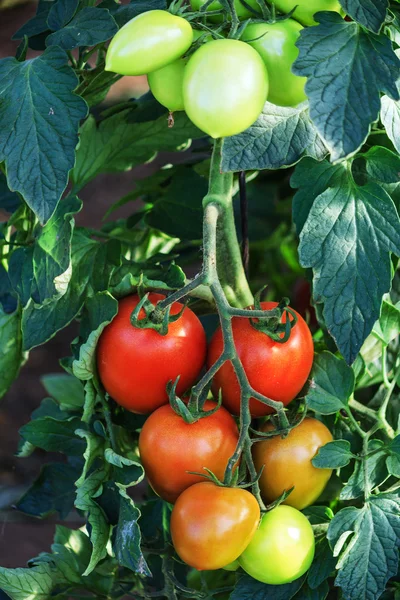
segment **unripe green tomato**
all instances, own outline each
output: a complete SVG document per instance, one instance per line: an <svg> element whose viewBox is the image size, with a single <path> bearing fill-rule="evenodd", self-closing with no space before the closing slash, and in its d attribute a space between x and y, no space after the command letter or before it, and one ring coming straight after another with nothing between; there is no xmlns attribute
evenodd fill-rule
<svg viewBox="0 0 400 600"><path fill-rule="evenodd" d="M270 23L263 23L251 24L247 26L241 39L251 45L261 56L267 68L269 80L269 86L268 101L281 106L296 106L307 98L304 89L306 78L298 76L292 73L291 68L298 55L298 50L295 44L303 27L296 21L292 19Z"/></svg>
<svg viewBox="0 0 400 600"><path fill-rule="evenodd" d="M283 13L289 13L296 5L297 7L292 16L295 19L304 25L312 26L317 24L313 17L314 14L320 11L332 11L340 13L342 9L338 0L273 0L273 2L276 8ZM271 4L272 0L267 0Z"/></svg>
<svg viewBox="0 0 400 600"><path fill-rule="evenodd" d="M150 89L152 93L159 103L168 108L171 112L184 110L183 93L183 77L187 59L180 58L175 61L158 70L154 71L148 75L148 81Z"/></svg>
<svg viewBox="0 0 400 600"><path fill-rule="evenodd" d="M234 3L236 10L239 19L256 18L256 15L245 7L240 0L234 0ZM191 7L195 11L200 11L201 7L208 1L206 0L190 0ZM222 7L218 0L214 0L207 8L207 11L211 11L220 10ZM246 3L250 6L261 15L261 10L259 5L256 0L246 0ZM211 22L222 22L223 19L223 15L213 15L208 17Z"/></svg>
<svg viewBox="0 0 400 600"><path fill-rule="evenodd" d="M268 77L266 68L263 61L257 52L249 45L241 41L229 39L219 39L205 44L196 51L190 58L185 70L183 86L183 94L186 113L196 126L214 138L230 136L240 133L254 123L262 111L268 92Z"/></svg>
<svg viewBox="0 0 400 600"><path fill-rule="evenodd" d="M239 561L237 560L234 561L228 564L223 567L224 570L233 572L237 571L240 566Z"/></svg>
<svg viewBox="0 0 400 600"><path fill-rule="evenodd" d="M153 10L141 14L134 18L121 28L112 40L107 52L105 70L125 75L144 75L159 69L181 57L189 48L193 40L193 31L190 24L183 18L162 10Z"/></svg>
<svg viewBox="0 0 400 600"><path fill-rule="evenodd" d="M193 30L193 43L197 42L198 39L201 38L202 43L205 43L213 40L214 39L211 33L206 32L208 31L202 30Z"/></svg>
<svg viewBox="0 0 400 600"><path fill-rule="evenodd" d="M313 530L307 518L298 510L289 506L280 505L276 508L264 514L258 527L251 541L239 558L240 565L250 576L259 581L272 585L279 585L289 583L302 576L310 567L314 556L315 548L315 542Z"/></svg>

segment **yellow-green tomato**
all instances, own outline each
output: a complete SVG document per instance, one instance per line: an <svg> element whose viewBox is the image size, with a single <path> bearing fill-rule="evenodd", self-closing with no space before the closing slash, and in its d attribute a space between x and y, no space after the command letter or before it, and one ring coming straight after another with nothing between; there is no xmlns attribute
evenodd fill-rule
<svg viewBox="0 0 400 600"><path fill-rule="evenodd" d="M171 112L184 110L183 93L183 77L187 59L180 58L175 61L158 70L154 71L148 75L148 81L150 89L152 93L159 103L168 108Z"/></svg>
<svg viewBox="0 0 400 600"><path fill-rule="evenodd" d="M234 0L234 3L236 10L239 19L253 18L257 17L253 11L248 10L240 0ZM206 0L190 0L190 3L194 11L200 11L202 6L208 1ZM210 11L221 10L222 6L218 0L214 0L207 8L206 12ZM259 5L256 0L246 0L247 4L261 15L261 10ZM220 22L224 19L222 15L212 15L208 17L211 22Z"/></svg>
<svg viewBox="0 0 400 600"><path fill-rule="evenodd" d="M233 572L237 571L240 566L239 561L237 560L234 561L228 564L223 567L224 570Z"/></svg>
<svg viewBox="0 0 400 600"><path fill-rule="evenodd" d="M328 11L341 12L341 6L338 0L273 0L275 7L280 11L284 13L289 13L296 5L297 7L292 17L304 25L312 26L317 24L313 17L314 14L320 11ZM272 0L267 0L271 4Z"/></svg>
<svg viewBox="0 0 400 600"><path fill-rule="evenodd" d="M264 514L257 530L248 546L239 558L240 566L253 578L271 585L279 585L288 583L302 576L309 568L313 560L315 549L315 541L312 527L306 517L298 510L289 506L280 505L276 508Z"/></svg>
<svg viewBox="0 0 400 600"><path fill-rule="evenodd" d="M298 55L298 50L295 45L302 27L298 22L292 19L287 20L270 23L264 23L250 24L246 29L241 39L249 43L261 56L267 68L269 80L269 86L268 101L281 106L295 106L306 99L304 88L307 79L293 74L291 68Z"/></svg>
<svg viewBox="0 0 400 600"><path fill-rule="evenodd" d="M185 70L183 85L183 94L186 113L196 126L214 138L231 136L242 132L255 122L262 110L268 94L268 77L265 65L259 54L249 45L241 41L229 39L219 39L205 44L196 51L189 60Z"/></svg>
<svg viewBox="0 0 400 600"><path fill-rule="evenodd" d="M193 31L190 24L183 18L162 10L153 10L141 14L134 18L121 28L112 40L107 52L105 70L125 75L144 75L161 68L179 58L188 50L193 40Z"/></svg>

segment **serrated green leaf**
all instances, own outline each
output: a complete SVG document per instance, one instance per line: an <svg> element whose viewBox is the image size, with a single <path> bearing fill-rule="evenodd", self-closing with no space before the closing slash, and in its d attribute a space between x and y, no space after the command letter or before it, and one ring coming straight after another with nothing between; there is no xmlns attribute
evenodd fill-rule
<svg viewBox="0 0 400 600"><path fill-rule="evenodd" d="M400 175L400 157L389 149L382 147L374 146L366 153L362 155L366 162L366 167L368 175L373 179L378 182L390 184L391 183L398 183Z"/></svg>
<svg viewBox="0 0 400 600"><path fill-rule="evenodd" d="M126 488L136 485L142 481L145 475L142 465L135 461L116 453L110 448L105 450L104 456L107 462L115 467L114 472L114 478L115 482Z"/></svg>
<svg viewBox="0 0 400 600"><path fill-rule="evenodd" d="M72 172L72 178L76 189L81 189L100 172L109 171L121 171L152 160L159 151L174 151L186 146L190 139L204 136L188 119L183 113L176 113L174 127L168 130L166 116L162 116L154 121L135 122L135 109L128 109L106 118L97 125L93 117L88 118L81 129L80 144L77 152L76 165Z"/></svg>
<svg viewBox="0 0 400 600"><path fill-rule="evenodd" d="M38 566L30 569L25 568L9 569L0 567L0 588L9 595L12 600L49 600L53 596L52 591L56 584L58 572L48 564L42 564Z"/></svg>
<svg viewBox="0 0 400 600"><path fill-rule="evenodd" d="M74 417L67 421L65 420L60 421L49 417L42 417L29 422L20 429L20 433L21 437L35 446L43 449L49 452L63 452L69 455L76 456L82 455L84 448L84 442L76 436L75 432L82 424L80 420Z"/></svg>
<svg viewBox="0 0 400 600"><path fill-rule="evenodd" d="M325 537L316 544L316 550L314 559L307 576L307 582L311 589L316 589L320 587L322 583L334 572L337 560L333 556L332 551L326 538Z"/></svg>
<svg viewBox="0 0 400 600"><path fill-rule="evenodd" d="M400 152L400 102L398 99L392 98L388 95L384 95L381 99L381 108L380 117L389 138L398 152ZM398 77L396 84L398 92L400 93L400 77ZM400 58L400 49L396 49L395 53L398 58Z"/></svg>
<svg viewBox="0 0 400 600"><path fill-rule="evenodd" d="M75 496L75 490L74 483L79 474L79 470L74 466L68 464L58 463L51 463L43 466L39 476L16 504L16 508L26 514L36 517L44 518L58 511L61 519L65 519L73 508Z"/></svg>
<svg viewBox="0 0 400 600"><path fill-rule="evenodd" d="M313 282L314 300L324 303L323 316L328 329L347 362L352 363L379 316L383 294L390 290L391 280L391 270L390 251L400 256L400 221L392 200L380 186L372 182L360 188L350 180L344 185L328 189L316 198L300 235L299 255L302 266L313 269Z"/></svg>
<svg viewBox="0 0 400 600"><path fill-rule="evenodd" d="M355 21L356 21L371 31L378 33L380 30L385 20L389 4L388 0L340 0L341 5L346 13L348 15Z"/></svg>
<svg viewBox="0 0 400 600"><path fill-rule="evenodd" d="M81 429L77 429L75 434L86 441L86 448L83 454L84 464L80 477L76 481L75 485L78 487L82 486L86 478L88 472L94 461L98 458L103 456L104 450L105 440L101 437L92 432Z"/></svg>
<svg viewBox="0 0 400 600"><path fill-rule="evenodd" d="M0 60L0 99L3 108L0 114L0 162L5 161L9 188L20 193L42 223L46 223L53 213L61 196L67 185L69 170L73 167L75 160L75 148L78 142L78 123L86 116L87 110L85 102L73 93L78 81L73 71L67 64L68 58L64 51L57 47L48 48L41 56L21 63L12 57Z"/></svg>
<svg viewBox="0 0 400 600"><path fill-rule="evenodd" d="M94 296L88 299L85 307L88 315L89 325L86 327L91 331L85 342L80 346L79 353L79 358L73 362L73 371L75 376L81 380L88 380L93 378L96 374L96 368L95 353L98 340L105 327L109 324L118 312L118 302L107 292L100 292Z"/></svg>
<svg viewBox="0 0 400 600"><path fill-rule="evenodd" d="M46 374L41 378L41 382L48 394L56 400L62 410L76 410L81 408L84 403L84 390L82 385L78 379L69 375L61 373Z"/></svg>
<svg viewBox="0 0 400 600"><path fill-rule="evenodd" d="M291 600L300 589L304 582L304 577L296 580L291 583L276 586L263 583L252 578L247 575L243 575L239 579L233 591L230 596L230 600Z"/></svg>
<svg viewBox="0 0 400 600"><path fill-rule="evenodd" d="M267 102L261 114L253 125L241 134L224 139L222 154L222 171L229 171L264 169L277 169L290 166L296 163L304 156L310 156L320 160L326 155L327 151L315 128L309 116L308 103L304 103L297 107L281 107Z"/></svg>
<svg viewBox="0 0 400 600"><path fill-rule="evenodd" d="M120 488L120 508L118 525L117 526L115 540L113 546L115 554L119 564L135 572L145 576L152 576L141 550L141 535L138 520L140 517L140 512L131 499L124 490Z"/></svg>
<svg viewBox="0 0 400 600"><path fill-rule="evenodd" d="M320 448L316 456L312 460L312 466L323 469L335 469L345 467L355 457L351 451L350 443L346 440L336 440L326 444Z"/></svg>
<svg viewBox="0 0 400 600"><path fill-rule="evenodd" d="M154 266L129 262L125 262L120 268L115 270L111 279L110 290L113 295L117 297L125 296L135 291L141 280L145 289L150 289L169 290L178 289L184 285L185 281L185 275L181 268L177 265L170 263L167 268L155 265Z"/></svg>
<svg viewBox="0 0 400 600"><path fill-rule="evenodd" d="M97 395L97 392L94 385L92 380L88 380L85 385L84 390L85 395L84 404L84 408L82 416L82 421L86 423L90 422L91 418L94 413L96 404L99 399Z"/></svg>
<svg viewBox="0 0 400 600"><path fill-rule="evenodd" d="M48 36L46 42L47 46L57 45L65 50L69 50L83 46L92 46L106 41L115 35L118 30L117 24L107 9L95 7L83 7L69 23L62 28Z"/></svg>
<svg viewBox="0 0 400 600"><path fill-rule="evenodd" d="M380 92L384 92L396 101L400 98L395 83L400 67L400 62L392 49L390 40L385 36L367 32L355 23L346 22L336 13L320 12L317 18L320 25L303 29L300 38L296 44L299 49L299 56L293 66L294 74L307 77L306 92L309 99L311 118L330 152L332 162L353 155L363 144L369 133L371 124L377 120L380 108Z"/></svg>
<svg viewBox="0 0 400 600"><path fill-rule="evenodd" d="M340 492L340 500L352 500L360 497L365 494L366 480L370 490L374 489L387 479L388 474L386 464L387 451L383 443L379 440L370 440L368 446L369 451L374 453L366 459L356 462L354 472Z"/></svg>
<svg viewBox="0 0 400 600"><path fill-rule="evenodd" d="M315 360L313 366L311 383L306 398L307 405L313 410L322 414L332 414L348 406L348 401L354 390L355 380L353 370L341 359L336 357L330 353L325 351L318 355Z"/></svg>
<svg viewBox="0 0 400 600"><path fill-rule="evenodd" d="M335 547L342 536L347 533L347 547L341 554L337 567L339 571L334 584L341 587L344 597L353 600L377 600L384 590L388 579L397 574L398 562L398 547L400 539L400 502L398 497L383 494L372 498L361 509L353 507L344 508L335 515L328 530L328 537L331 547Z"/></svg>
<svg viewBox="0 0 400 600"><path fill-rule="evenodd" d="M19 309L10 314L5 312L0 302L0 363L1 367L0 372L0 398L3 397L16 377L18 373L23 360L22 347L21 320L21 314Z"/></svg>
<svg viewBox="0 0 400 600"><path fill-rule="evenodd" d="M392 441L389 447L390 454L386 460L386 465L388 470L391 475L399 479L400 479L400 435L397 435Z"/></svg>

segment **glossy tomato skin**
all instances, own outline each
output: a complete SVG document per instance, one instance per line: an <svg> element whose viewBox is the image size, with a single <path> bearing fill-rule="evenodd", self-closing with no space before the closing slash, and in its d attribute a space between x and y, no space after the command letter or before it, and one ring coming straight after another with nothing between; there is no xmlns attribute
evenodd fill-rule
<svg viewBox="0 0 400 600"><path fill-rule="evenodd" d="M183 80L184 72L187 60L183 58L180 58L175 61L149 74L148 79L149 86L152 93L159 103L168 108L171 112L184 110L183 93Z"/></svg>
<svg viewBox="0 0 400 600"><path fill-rule="evenodd" d="M214 414L203 418L192 424L188 424L174 412L170 405L165 405L156 410L146 421L140 434L139 443L139 449L141 458L148 480L155 492L168 502L174 503L182 492L191 485L204 481L203 477L189 474L191 472L205 473L204 467L210 469L219 479L223 479L224 473L229 459L235 450L238 439L238 428L232 416L222 406ZM205 401L204 410L211 411L217 404L211 401Z"/></svg>
<svg viewBox="0 0 400 600"><path fill-rule="evenodd" d="M313 418L305 418L298 426L291 430L288 436L284 439L278 436L253 444L253 455L254 463L258 472L264 467L259 483L262 496L266 503L270 503L277 499L283 492L294 486L295 488L284 503L300 510L314 503L323 491L332 473L331 469L319 469L313 466L311 461L322 446L333 440L332 434L324 424ZM273 428L272 424L268 423L261 430L270 432Z"/></svg>
<svg viewBox="0 0 400 600"><path fill-rule="evenodd" d="M245 370L251 386L258 392L273 400L283 402L286 406L295 398L306 382L312 366L314 348L311 334L305 320L296 312L298 320L296 324L292 329L289 340L282 344L274 341L264 333L253 328L249 319L237 317L232 319L233 333L236 349ZM219 370L213 380L213 392L216 398L221 389L223 405L233 414L238 415L240 411L240 388L232 366L230 362L226 362ZM209 367L216 362L222 352L223 344L221 329L219 327L210 342L207 361ZM253 417L258 417L273 413L273 409L252 398L250 402L250 409ZM265 311L277 307L277 302L262 302L261 306Z"/></svg>
<svg viewBox="0 0 400 600"><path fill-rule="evenodd" d="M164 336L153 329L142 329L134 327L130 321L132 312L140 300L138 295L130 295L119 302L118 313L114 319L104 330L99 341L97 351L97 365L100 378L107 393L119 404L130 411L141 414L148 414L168 402L166 386L169 381L174 381L180 375L177 391L179 395L192 385L198 376L204 363L206 350L206 339L204 330L197 316L187 306L179 319L169 324L168 334ZM148 298L154 305L165 297L161 294L151 293ZM171 315L178 314L182 307L181 303L174 303L171 308ZM139 317L144 317L143 308Z"/></svg>
<svg viewBox="0 0 400 600"><path fill-rule="evenodd" d="M268 93L268 77L265 65L257 52L247 44L238 40L226 39L218 39L205 44L198 49L190 58L185 70L183 85L183 94L186 113L196 126L214 138L230 136L242 132L255 122L262 110Z"/></svg>
<svg viewBox="0 0 400 600"><path fill-rule="evenodd" d="M239 558L239 562L242 568L256 580L272 585L279 585L291 582L300 577L308 570L314 557L315 545L313 530L307 518L300 512L292 507L280 505L276 508L264 514L258 528L248 546Z"/></svg>
<svg viewBox="0 0 400 600"><path fill-rule="evenodd" d="M171 536L176 551L182 560L191 566L199 570L213 570L221 568L237 559L245 549L252 538L259 522L260 516L259 506L254 496L247 491L239 488L231 488L221 487L209 482L202 482L194 485L185 490L179 497L173 509L171 517Z"/></svg>
<svg viewBox="0 0 400 600"><path fill-rule="evenodd" d="M256 18L256 15L245 7L240 0L234 0L236 11L239 19ZM207 0L191 0L190 3L194 11L200 11L201 7L205 4ZM215 0L208 6L207 11L221 10L221 3L217 0ZM256 0L246 0L246 3L250 6L261 15L261 11L259 6ZM211 22L223 22L223 15L213 15L208 17Z"/></svg>
<svg viewBox="0 0 400 600"><path fill-rule="evenodd" d="M189 48L193 39L193 31L189 23L183 18L162 10L153 10L141 14L131 20L123 26L113 38L107 52L105 70L125 75L144 75L161 68L182 56Z"/></svg>
<svg viewBox="0 0 400 600"><path fill-rule="evenodd" d="M277 9L283 13L289 13L296 5L297 7L292 17L304 25L312 26L317 24L313 17L314 14L320 11L332 11L340 13L341 11L341 6L338 0L274 0L274 3ZM271 4L271 0L267 1Z"/></svg>
<svg viewBox="0 0 400 600"><path fill-rule="evenodd" d="M304 90L306 78L298 76L292 73L291 68L298 55L298 50L295 44L303 27L293 19L288 19L283 21L277 21L273 23L258 23L248 25L241 39L249 43L261 56L267 68L269 80L269 86L268 101L281 106L296 106L307 98Z"/></svg>

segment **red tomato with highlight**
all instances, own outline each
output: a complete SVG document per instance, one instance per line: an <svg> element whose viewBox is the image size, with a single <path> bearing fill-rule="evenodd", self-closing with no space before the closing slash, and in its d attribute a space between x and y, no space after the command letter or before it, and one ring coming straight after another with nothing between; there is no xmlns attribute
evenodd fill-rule
<svg viewBox="0 0 400 600"><path fill-rule="evenodd" d="M119 301L118 313L114 319L104 330L99 341L97 351L97 365L100 378L107 393L119 404L130 411L141 414L150 413L169 401L166 388L169 381L174 381L180 376L177 388L179 396L195 382L205 362L206 350L206 338L204 330L197 316L187 306L179 319L169 324L168 333L164 336L153 329L142 329L132 326L130 316L140 300L139 295L131 295ZM151 293L148 298L153 305L164 298L162 294ZM170 315L177 315L182 308L182 303L175 302L171 308ZM138 317L142 319L145 315L143 308Z"/></svg>
<svg viewBox="0 0 400 600"><path fill-rule="evenodd" d="M198 570L213 570L221 568L231 563L239 557L249 544L257 528L260 518L260 508L254 496L244 489L236 488L221 487L209 482L202 482L194 485L185 490L178 498L171 515L171 536L176 551L182 560Z"/></svg>
<svg viewBox="0 0 400 600"><path fill-rule="evenodd" d="M294 399L301 390L306 382L312 366L314 349L311 333L304 319L296 312L298 320L291 331L289 340L284 343L275 342L266 334L254 328L251 324L250 319L239 317L232 318L233 337L238 355L241 360L251 386L258 392L273 400L282 402L286 406ZM238 415L240 411L240 388L232 364L228 361L219 370L213 380L213 392L216 397L221 389L223 405L233 414ZM207 362L209 367L216 362L223 350L222 330L218 328L210 343ZM274 413L273 409L253 398L249 401L252 417L259 417ZM271 310L279 305L275 302L262 302L261 307L265 310ZM285 322L287 313L283 314L283 322Z"/></svg>
<svg viewBox="0 0 400 600"><path fill-rule="evenodd" d="M238 429L234 419L227 410L221 407L214 413L191 424L186 423L180 416L176 414L170 405L165 405L156 410L146 421L140 434L139 443L140 456L149 482L156 493L169 502L174 503L182 492L190 486L204 480L201 476L191 475L188 471L206 474L204 467L210 469L219 479L223 479L226 466L236 447L238 439ZM211 401L206 401L204 410L210 411L217 405Z"/></svg>

